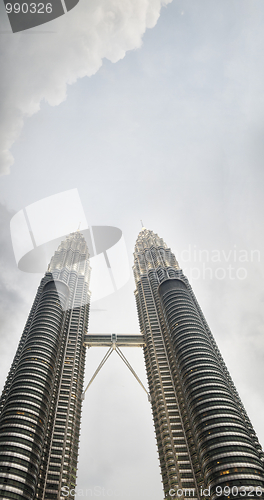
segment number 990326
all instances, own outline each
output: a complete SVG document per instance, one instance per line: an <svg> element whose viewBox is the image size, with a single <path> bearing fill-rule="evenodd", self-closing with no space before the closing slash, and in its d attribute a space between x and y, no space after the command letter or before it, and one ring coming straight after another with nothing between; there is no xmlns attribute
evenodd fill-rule
<svg viewBox="0 0 264 500"><path fill-rule="evenodd" d="M215 491L217 496L227 496L227 498L230 494L233 496L243 497L247 496L248 497L252 496L253 497L257 497L255 496L261 497L263 493L262 487L260 486L255 486L257 487L252 486L246 487L243 486L238 488L237 486L230 487L228 486L220 487L222 486L217 486Z"/></svg>
<svg viewBox="0 0 264 500"><path fill-rule="evenodd" d="M8 14L13 13L17 14L20 13L26 14L29 13L39 13L37 14L51 13L52 11L52 3L47 3L45 6L44 3L30 3L24 2L20 4L20 3L16 2L13 4L9 2L10 3L6 3L6 11Z"/></svg>

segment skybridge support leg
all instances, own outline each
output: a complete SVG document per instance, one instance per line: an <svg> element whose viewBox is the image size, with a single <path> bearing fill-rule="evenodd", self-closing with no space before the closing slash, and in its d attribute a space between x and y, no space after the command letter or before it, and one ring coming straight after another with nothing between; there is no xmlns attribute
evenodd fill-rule
<svg viewBox="0 0 264 500"><path fill-rule="evenodd" d="M119 356L134 376L148 396L148 400L151 401L150 395L132 367L123 353L120 349L119 345L125 346L140 347L144 347L144 340L142 335L119 335L113 334L111 335L86 335L84 345L89 347L96 346L110 346L108 350L89 382L84 391L82 395L82 400L86 399L85 398L85 394L92 382L114 350L116 351Z"/></svg>

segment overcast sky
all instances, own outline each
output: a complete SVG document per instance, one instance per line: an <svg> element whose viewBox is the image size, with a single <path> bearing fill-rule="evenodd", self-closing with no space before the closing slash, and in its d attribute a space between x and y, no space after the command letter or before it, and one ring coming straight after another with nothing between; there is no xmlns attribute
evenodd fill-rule
<svg viewBox="0 0 264 500"><path fill-rule="evenodd" d="M133 263L133 249L142 219L146 227L158 233L173 250L190 281L262 444L264 445L263 417L264 411L263 383L264 373L263 207L264 105L264 5L262 0L174 0L170 3L157 0L80 0L77 7L57 20L30 31L13 35L1 3L1 66L4 70L1 81L1 212L1 384L4 382L41 276L21 272L16 268L10 237L9 220L18 210L49 196L77 187L89 224L116 226L123 230L131 267ZM87 496L111 496L114 500L145 499L159 500L163 498L151 412L145 393L118 357L113 354L87 392L83 410L78 487L88 491ZM138 333L139 329L133 293L135 287L131 273L130 281L115 293L93 304L90 319L90 331L96 333ZM88 382L104 353L104 349L94 348L87 351L86 376ZM127 349L126 355L146 384L143 356L140 349Z"/></svg>

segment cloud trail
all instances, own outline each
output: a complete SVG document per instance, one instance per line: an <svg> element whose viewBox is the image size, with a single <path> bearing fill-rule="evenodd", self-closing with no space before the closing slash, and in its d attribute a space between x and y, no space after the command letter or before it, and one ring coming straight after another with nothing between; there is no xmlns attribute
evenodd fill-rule
<svg viewBox="0 0 264 500"><path fill-rule="evenodd" d="M15 162L10 149L20 134L26 117L30 117L39 110L41 101L45 100L52 106L58 105L66 99L67 93L67 85L72 84L78 79L86 76L90 77L98 71L104 58L114 63L123 58L127 51L139 48L142 42L142 37L146 30L155 26L160 14L161 7L171 2L171 0L99 0L95 2L91 0L81 0L73 10L61 17L45 25L20 33L12 34L3 4L0 8L2 12L0 29L1 37L1 58L2 76L0 87L1 96L0 105L1 116L0 133L0 174L9 174L11 165Z"/></svg>

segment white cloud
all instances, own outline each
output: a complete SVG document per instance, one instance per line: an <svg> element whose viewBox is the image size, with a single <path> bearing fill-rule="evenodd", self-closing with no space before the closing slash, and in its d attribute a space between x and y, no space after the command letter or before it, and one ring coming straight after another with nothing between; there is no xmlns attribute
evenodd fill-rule
<svg viewBox="0 0 264 500"><path fill-rule="evenodd" d="M40 103L44 99L51 105L57 105L67 98L67 85L73 83L79 78L95 74L102 64L103 57L114 63L123 58L127 51L140 47L143 35L147 28L155 26L160 14L161 7L171 2L171 0L99 0L95 2L91 0L80 0L79 4L71 11L54 21L34 29L15 34L8 34L9 26L7 17L4 12L2 16L2 59L1 64L3 77L1 83L1 112L2 120L0 128L1 135L0 150L0 174L7 174L14 160L9 150L21 131L25 117L30 116L40 110Z"/></svg>

